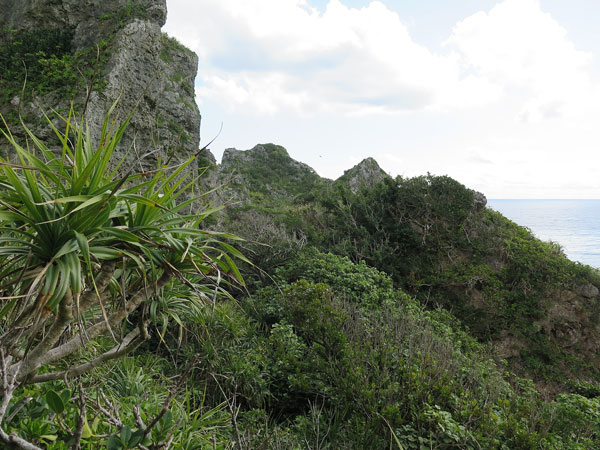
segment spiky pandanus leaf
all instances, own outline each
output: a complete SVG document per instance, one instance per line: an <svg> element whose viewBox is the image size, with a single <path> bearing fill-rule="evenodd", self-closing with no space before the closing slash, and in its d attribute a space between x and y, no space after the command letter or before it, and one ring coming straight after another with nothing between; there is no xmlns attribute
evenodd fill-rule
<svg viewBox="0 0 600 450"><path fill-rule="evenodd" d="M0 284L0 297L10 300L1 310L4 330L9 330L16 320L21 325L36 325L49 316L57 322L63 302L74 302L78 315L95 303L108 325L110 313L144 290L164 284L166 274L189 286L201 297L206 291L204 285L212 279L221 281L225 272L237 283L244 283L231 257L246 259L222 239L232 240L234 236L200 230L202 220L220 208L190 212L197 197L189 195L196 181L190 168L196 156L172 168L159 161L156 170L142 174L133 173L121 174L123 159L115 161L115 153L131 116L120 125L112 121L108 112L98 141L94 142L84 120L78 122L72 114L62 118L65 124L63 133L49 120L51 126L62 145L58 152L53 152L28 129L26 142L18 142L6 126L0 132L14 149L12 159L0 159L0 275L8 282ZM113 267L105 293L97 285L107 264ZM28 333L32 343L37 328ZM80 297L84 304L79 312ZM26 345L22 340L16 345Z"/></svg>

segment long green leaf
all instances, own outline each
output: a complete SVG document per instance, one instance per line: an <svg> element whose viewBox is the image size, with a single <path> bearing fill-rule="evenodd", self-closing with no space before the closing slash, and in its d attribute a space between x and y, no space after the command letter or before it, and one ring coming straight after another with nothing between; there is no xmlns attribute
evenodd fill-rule
<svg viewBox="0 0 600 450"><path fill-rule="evenodd" d="M99 260L112 260L121 258L123 256L123 252L119 250L113 248L100 246L91 246L89 250L91 255Z"/></svg>
<svg viewBox="0 0 600 450"><path fill-rule="evenodd" d="M90 252L88 239L82 234L77 231L74 231L74 235L85 262L89 273L91 274L92 270L91 265Z"/></svg>

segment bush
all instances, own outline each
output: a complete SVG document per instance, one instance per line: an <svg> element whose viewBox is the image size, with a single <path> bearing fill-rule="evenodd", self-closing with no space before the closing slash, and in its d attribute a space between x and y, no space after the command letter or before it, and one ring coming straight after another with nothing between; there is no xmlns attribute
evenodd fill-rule
<svg viewBox="0 0 600 450"><path fill-rule="evenodd" d="M198 304L221 293L221 281L225 276L231 282L243 283L229 254L243 258L239 252L219 238L235 236L200 230L201 221L211 212L186 213L196 199L179 200L194 181L188 181L185 169L193 159L173 170L161 164L148 180L134 173L119 177L120 163L111 160L127 124L111 126L107 115L98 143L92 142L83 125L77 125L71 116L66 119L66 131L62 134L50 123L62 144L62 150L54 154L26 128L35 149L20 145L7 129L1 132L12 145L18 162L3 160L0 166L0 276L4 281L0 289L0 295L7 300L0 313L0 369L3 404L10 405L16 389L50 381L66 381L85 374L102 364L126 355L148 339L149 310L157 311L155 301L174 279L191 287L194 294L186 302ZM21 444L27 438L43 445L43 436L12 437L0 428L0 442ZM47 402L56 415L64 408L56 395L48 393ZM150 425L137 434L149 437L157 431ZM0 422L7 420L6 411L0 408ZM111 337L115 346L106 346L105 337ZM9 431L22 431L12 421ZM68 435L76 435L72 428Z"/></svg>

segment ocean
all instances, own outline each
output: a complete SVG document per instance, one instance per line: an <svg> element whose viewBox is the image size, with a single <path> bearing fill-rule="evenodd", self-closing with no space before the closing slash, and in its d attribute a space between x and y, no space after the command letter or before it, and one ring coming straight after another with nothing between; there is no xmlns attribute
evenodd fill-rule
<svg viewBox="0 0 600 450"><path fill-rule="evenodd" d="M488 199L488 206L520 225L528 227L536 237L545 241L551 240L560 244L568 257L572 260L595 267L600 269L600 200L525 200L503 199Z"/></svg>

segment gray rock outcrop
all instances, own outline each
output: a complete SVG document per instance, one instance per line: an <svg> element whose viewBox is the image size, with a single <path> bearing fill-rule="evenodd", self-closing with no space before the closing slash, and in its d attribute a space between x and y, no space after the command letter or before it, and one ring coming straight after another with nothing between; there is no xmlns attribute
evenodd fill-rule
<svg viewBox="0 0 600 450"><path fill-rule="evenodd" d="M236 203L247 203L250 199L252 192L259 193L263 199L270 199L275 202L279 199L290 199L296 196L318 188L327 183L309 166L291 158L284 147L272 144L259 144L249 150L242 151L232 148L224 150L221 164L215 170L214 179L225 185L221 200Z"/></svg>
<svg viewBox="0 0 600 450"><path fill-rule="evenodd" d="M137 108L121 144L123 152L135 142L128 156L127 166L140 171L154 166L156 158L174 153L176 159L184 159L198 150L199 141L200 115L194 99L194 84L198 60L195 54L161 32L167 15L166 0L19 0L0 0L0 29L25 30L73 30L72 48L74 52L96 47L101 40L109 41L109 55L101 68L103 87L92 91L87 108L87 119L93 136L99 137L105 114L115 100L119 99L115 117L121 120ZM46 93L33 99L27 99L20 107L24 116L38 118L38 123L29 124L37 135L44 139L52 139L52 132L44 122L40 107L46 111L68 109L70 99ZM10 104L0 106L0 112L6 117L21 103L18 97ZM79 93L76 102L82 103L86 93ZM145 155L144 162L139 159Z"/></svg>
<svg viewBox="0 0 600 450"><path fill-rule="evenodd" d="M364 188L369 189L385 178L390 178L373 158L367 158L346 172L335 181L320 177L313 168L290 157L286 149L282 146L271 144L259 144L248 150L238 150L234 148L225 149L220 164L214 166L214 157L210 153L206 158L207 163L213 164L204 177L204 188L211 189L217 186L225 186L222 190L214 193L211 198L215 201L233 205L247 204L251 203L275 205L282 201L292 201L310 199L315 195L329 190L336 184L346 186L355 193Z"/></svg>
<svg viewBox="0 0 600 450"><path fill-rule="evenodd" d="M134 1L116 0L0 0L0 9L3 13L0 17L0 27L16 30L29 30L69 28L75 28L75 35L74 42L77 50L93 45L98 41L98 37L104 34L105 30L103 26L102 19L110 15L117 14L121 10L138 6L145 11L150 22L156 23L160 28L166 21L167 11L166 0L140 0Z"/></svg>
<svg viewBox="0 0 600 450"><path fill-rule="evenodd" d="M472 190L473 194L473 206L476 211L482 211L485 207L487 204L487 200L486 196L482 193L477 191Z"/></svg>
<svg viewBox="0 0 600 450"><path fill-rule="evenodd" d="M579 295L583 297L588 299L592 298L596 298L600 295L600 290L596 286L591 283L587 283L585 284L579 285L575 287L575 292Z"/></svg>
<svg viewBox="0 0 600 450"><path fill-rule="evenodd" d="M221 171L228 172L243 165L264 164L277 160L286 171L291 175L297 177L301 177L307 175L316 175L316 172L311 167L304 163L292 159L285 148L281 146L272 144L259 144L249 150L238 150L234 148L225 149L220 167Z"/></svg>
<svg viewBox="0 0 600 450"><path fill-rule="evenodd" d="M344 172L344 173L335 183L342 183L348 186L351 191L355 193L364 188L370 188L385 178L390 178L380 167L376 160L370 157L365 159L352 168Z"/></svg>

